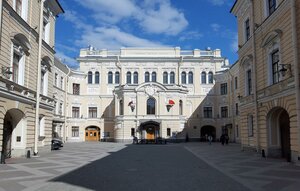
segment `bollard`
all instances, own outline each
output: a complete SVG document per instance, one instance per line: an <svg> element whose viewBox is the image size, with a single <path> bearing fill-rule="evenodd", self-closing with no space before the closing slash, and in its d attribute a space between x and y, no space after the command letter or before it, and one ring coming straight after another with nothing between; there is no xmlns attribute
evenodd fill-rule
<svg viewBox="0 0 300 191"><path fill-rule="evenodd" d="M27 153L26 157L29 158L30 158L30 150L28 150Z"/></svg>
<svg viewBox="0 0 300 191"><path fill-rule="evenodd" d="M262 157L265 158L266 158L265 154L265 150L263 148L262 151Z"/></svg>

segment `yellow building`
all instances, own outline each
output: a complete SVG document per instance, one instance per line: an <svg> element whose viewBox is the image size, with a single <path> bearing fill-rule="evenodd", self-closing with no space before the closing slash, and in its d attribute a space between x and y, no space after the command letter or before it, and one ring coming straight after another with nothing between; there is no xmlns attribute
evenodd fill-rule
<svg viewBox="0 0 300 191"><path fill-rule="evenodd" d="M295 0L237 0L233 6L231 12L237 17L238 25L239 62L240 64L239 73L240 93L239 97L241 102L240 109L241 142L244 149L253 149L270 157L282 157L295 162L300 160L300 121L299 104L300 106L299 91L299 67L298 54L300 27L298 20L300 19L300 2Z"/></svg>
<svg viewBox="0 0 300 191"><path fill-rule="evenodd" d="M0 140L1 162L5 162L5 158L24 156L31 153L38 154L37 152L50 151L50 146L52 134L52 124L54 103L53 96L53 88L52 84L53 78L54 52L55 39L54 35L56 16L64 12L57 0L44 0L38 1L22 0L11 0L1 1L0 6L0 31L0 65L1 69L0 82Z"/></svg>

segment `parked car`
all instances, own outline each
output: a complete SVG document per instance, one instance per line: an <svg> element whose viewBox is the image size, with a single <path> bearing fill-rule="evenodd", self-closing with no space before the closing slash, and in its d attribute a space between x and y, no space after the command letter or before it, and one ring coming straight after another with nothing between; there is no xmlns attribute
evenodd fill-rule
<svg viewBox="0 0 300 191"><path fill-rule="evenodd" d="M59 135L55 132L54 132L52 137L51 144L51 149L53 150L57 150L61 148L62 146L63 148L63 145L62 138L58 136Z"/></svg>

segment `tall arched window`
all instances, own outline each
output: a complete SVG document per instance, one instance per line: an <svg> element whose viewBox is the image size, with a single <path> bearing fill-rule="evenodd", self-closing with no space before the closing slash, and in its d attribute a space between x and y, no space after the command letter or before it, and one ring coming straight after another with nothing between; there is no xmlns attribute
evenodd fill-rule
<svg viewBox="0 0 300 191"><path fill-rule="evenodd" d="M108 84L112 84L113 82L113 74L110 70L110 72L108 72Z"/></svg>
<svg viewBox="0 0 300 191"><path fill-rule="evenodd" d="M95 72L95 84L99 84L99 72L97 72L99 71Z"/></svg>
<svg viewBox="0 0 300 191"><path fill-rule="evenodd" d="M92 84L92 81L93 75L91 71L89 71L88 74L88 84Z"/></svg>
<svg viewBox="0 0 300 191"><path fill-rule="evenodd" d="M190 71L188 74L188 81L189 79L188 83L190 84L193 84L193 72Z"/></svg>
<svg viewBox="0 0 300 191"><path fill-rule="evenodd" d="M120 82L120 77L119 72L116 72L115 75L115 84L119 84Z"/></svg>
<svg viewBox="0 0 300 191"><path fill-rule="evenodd" d="M133 82L134 84L138 84L138 72L134 72L133 77L134 77Z"/></svg>
<svg viewBox="0 0 300 191"><path fill-rule="evenodd" d="M128 71L126 76L127 82L127 84L131 84L131 72Z"/></svg>
<svg viewBox="0 0 300 191"><path fill-rule="evenodd" d="M183 115L183 103L181 99L179 102L179 115Z"/></svg>
<svg viewBox="0 0 300 191"><path fill-rule="evenodd" d="M208 83L211 84L213 83L213 72L209 72L208 75Z"/></svg>
<svg viewBox="0 0 300 191"><path fill-rule="evenodd" d="M168 74L169 73L165 72L163 74L163 84L168 84Z"/></svg>
<svg viewBox="0 0 300 191"><path fill-rule="evenodd" d="M181 82L182 84L186 84L186 72L182 72L181 75Z"/></svg>
<svg viewBox="0 0 300 191"><path fill-rule="evenodd" d="M155 102L156 102L154 98L149 98L147 101L147 114L154 115L155 115Z"/></svg>
<svg viewBox="0 0 300 191"><path fill-rule="evenodd" d="M206 72L203 71L201 74L201 82L202 84L206 84Z"/></svg>
<svg viewBox="0 0 300 191"><path fill-rule="evenodd" d="M145 82L149 82L150 80L150 76L149 72L145 72Z"/></svg>
<svg viewBox="0 0 300 191"><path fill-rule="evenodd" d="M120 106L119 111L119 115L123 115L125 113L123 112L124 110L123 111L124 107L123 100L120 100L119 103L119 108Z"/></svg>
<svg viewBox="0 0 300 191"><path fill-rule="evenodd" d="M152 72L152 82L156 82L156 72Z"/></svg>
<svg viewBox="0 0 300 191"><path fill-rule="evenodd" d="M170 74L170 84L174 84L175 82L175 74L176 73L172 72Z"/></svg>

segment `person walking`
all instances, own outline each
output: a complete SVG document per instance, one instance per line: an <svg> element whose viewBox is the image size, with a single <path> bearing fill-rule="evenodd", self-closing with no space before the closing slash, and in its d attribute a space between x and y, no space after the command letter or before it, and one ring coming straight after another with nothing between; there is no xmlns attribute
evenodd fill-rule
<svg viewBox="0 0 300 191"><path fill-rule="evenodd" d="M211 145L213 139L211 135L208 136L209 145Z"/></svg>
<svg viewBox="0 0 300 191"><path fill-rule="evenodd" d="M223 133L220 138L220 140L222 144L223 146L225 142L225 137Z"/></svg>

